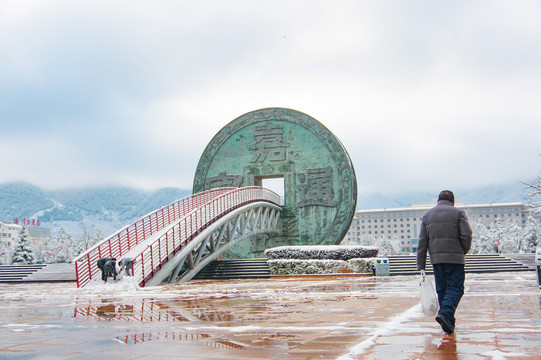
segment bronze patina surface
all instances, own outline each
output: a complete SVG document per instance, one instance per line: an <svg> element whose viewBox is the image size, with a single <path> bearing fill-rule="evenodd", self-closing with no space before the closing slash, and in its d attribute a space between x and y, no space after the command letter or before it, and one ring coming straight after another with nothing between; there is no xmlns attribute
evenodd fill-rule
<svg viewBox="0 0 541 360"><path fill-rule="evenodd" d="M322 124L306 114L294 110L282 108L266 108L247 113L232 121L219 131L209 143L201 157L196 170L193 189L194 193L213 188L231 186L236 187L262 185L264 179L275 178L284 178L285 198L277 234L252 237L249 241L240 243L227 255L244 258L262 257L264 249L285 245L308 245L323 244L327 245L340 243L348 230L355 211L357 194L356 178L350 157L340 141Z"/></svg>

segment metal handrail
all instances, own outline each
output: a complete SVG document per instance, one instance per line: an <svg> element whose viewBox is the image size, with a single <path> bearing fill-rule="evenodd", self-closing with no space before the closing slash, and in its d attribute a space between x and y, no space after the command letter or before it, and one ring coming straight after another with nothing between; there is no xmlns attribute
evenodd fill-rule
<svg viewBox="0 0 541 360"><path fill-rule="evenodd" d="M142 252L134 257L134 275L138 283L142 286L153 276L155 272L192 239L214 221L231 211L246 204L258 201L264 201L279 204L279 196L270 190L259 187L246 187L244 188L226 188L214 189L193 195L169 205L148 215L131 225L124 228L87 251L74 260L76 266L77 286L82 287L101 272L97 267L97 260L103 257L112 257L119 258L133 248L148 239L159 231L165 232L147 245Z"/></svg>
<svg viewBox="0 0 541 360"><path fill-rule="evenodd" d="M164 227L177 220L197 207L235 188L221 188L210 190L189 196L165 206L144 216L136 222L121 229L79 255L74 261L76 267L77 281L78 287L84 286L94 275L100 271L97 267L97 260L104 257L117 258L121 257L144 240Z"/></svg>

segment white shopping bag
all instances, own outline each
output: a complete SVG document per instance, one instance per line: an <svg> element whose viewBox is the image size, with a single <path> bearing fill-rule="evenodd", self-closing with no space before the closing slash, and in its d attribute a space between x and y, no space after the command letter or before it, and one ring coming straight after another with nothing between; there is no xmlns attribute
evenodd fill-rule
<svg viewBox="0 0 541 360"><path fill-rule="evenodd" d="M437 314L439 306L437 295L435 291L431 281L427 278L424 270L421 270L420 284L420 297L422 310L425 315L433 317Z"/></svg>

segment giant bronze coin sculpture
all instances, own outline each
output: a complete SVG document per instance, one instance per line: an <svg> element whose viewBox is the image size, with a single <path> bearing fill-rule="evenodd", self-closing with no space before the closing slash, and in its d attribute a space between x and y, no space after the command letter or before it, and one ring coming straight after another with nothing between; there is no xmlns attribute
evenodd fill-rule
<svg viewBox="0 0 541 360"><path fill-rule="evenodd" d="M328 245L340 243L348 230L355 212L357 193L356 177L350 158L340 141L324 126L312 117L294 110L282 108L268 108L250 112L239 117L228 124L217 133L207 146L199 161L196 171L193 189L194 193L217 187L237 187L263 185L266 179L283 179L285 198L276 234L255 236L238 244L230 250L226 257L250 258L263 257L263 251L268 248L286 245Z"/></svg>

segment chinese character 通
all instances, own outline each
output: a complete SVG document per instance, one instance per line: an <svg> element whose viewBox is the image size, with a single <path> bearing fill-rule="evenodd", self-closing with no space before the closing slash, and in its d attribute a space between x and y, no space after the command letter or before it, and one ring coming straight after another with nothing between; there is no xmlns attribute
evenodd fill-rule
<svg viewBox="0 0 541 360"><path fill-rule="evenodd" d="M299 173L298 177L300 184L296 186L299 192L300 200L298 204L299 207L314 205L333 207L337 205L337 201L333 200L332 175L332 169L328 167L323 168L307 169L306 173Z"/></svg>

